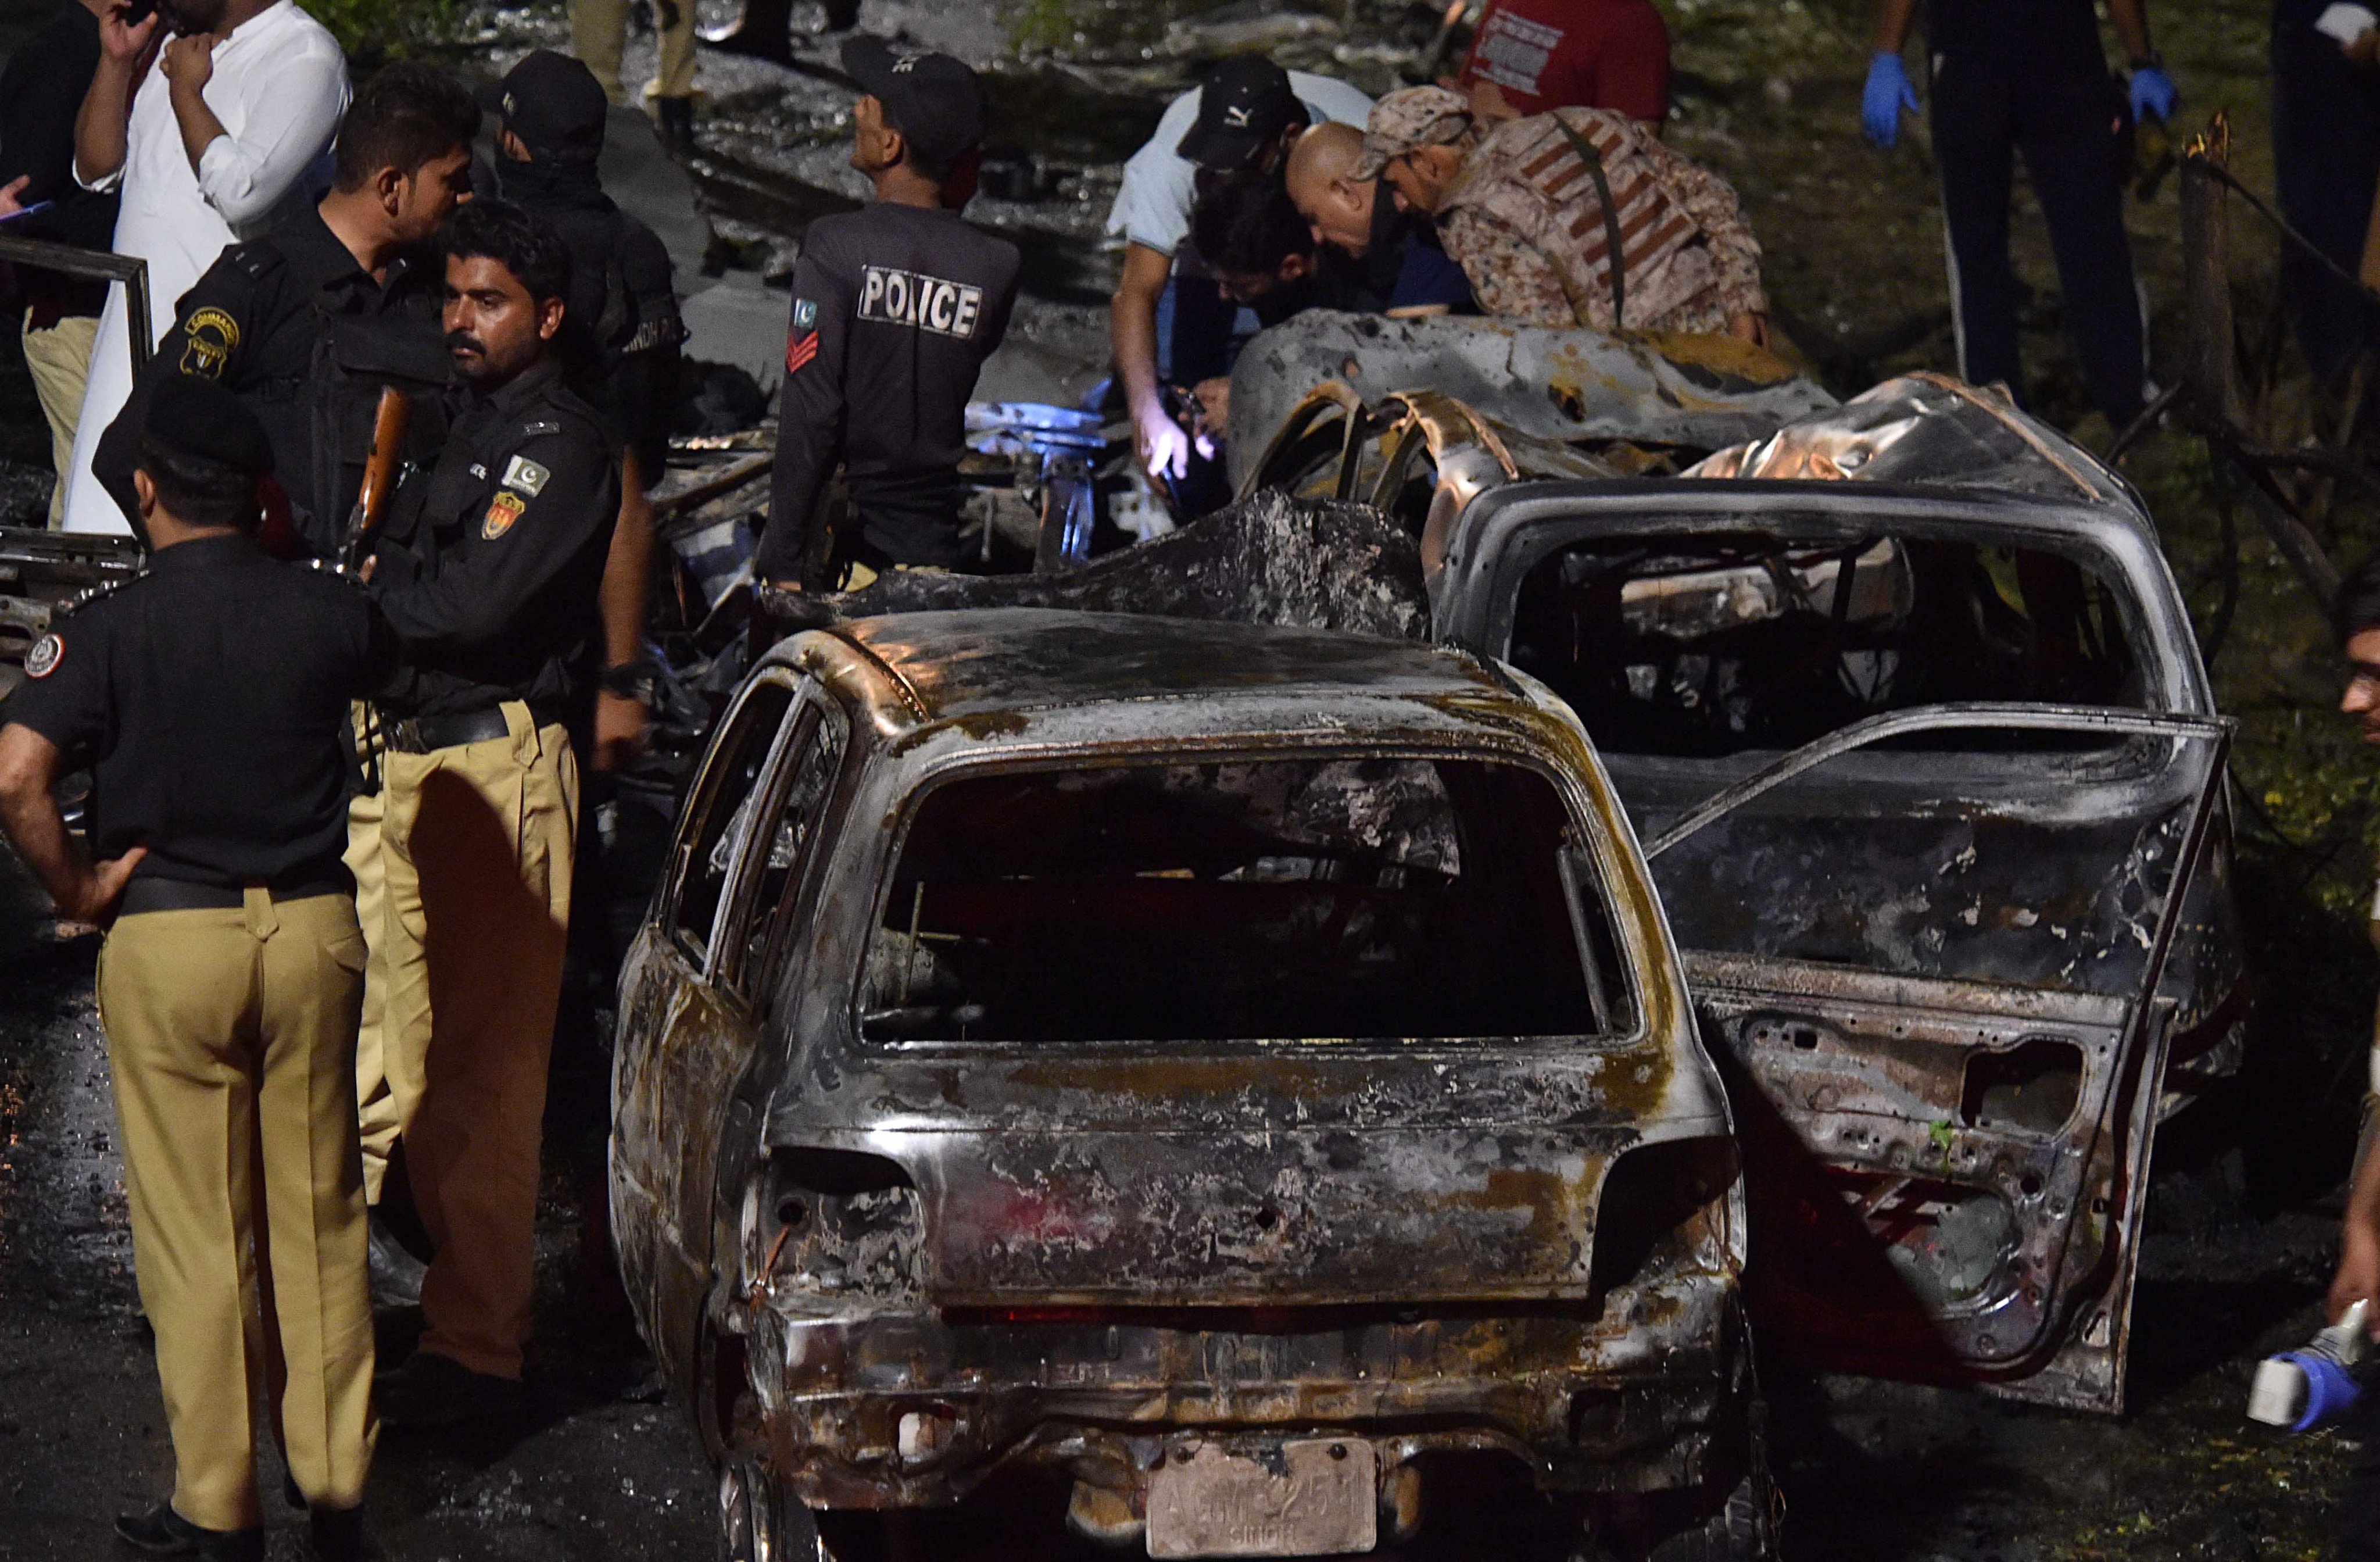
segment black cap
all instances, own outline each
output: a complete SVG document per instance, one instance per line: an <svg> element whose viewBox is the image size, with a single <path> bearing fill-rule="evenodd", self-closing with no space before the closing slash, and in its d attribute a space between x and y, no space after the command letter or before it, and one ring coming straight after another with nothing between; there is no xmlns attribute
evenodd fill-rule
<svg viewBox="0 0 2380 1562"><path fill-rule="evenodd" d="M1265 147L1277 141L1284 129L1309 117L1307 110L1293 90L1286 70L1260 55L1235 55L1224 61L1202 88L1196 121L1175 148L1180 156L1207 168L1226 172L1250 165Z"/></svg>
<svg viewBox="0 0 2380 1562"><path fill-rule="evenodd" d="M601 152L609 103L593 72L583 62L554 51L540 49L525 56L495 86L481 92L482 108L498 116L538 161L591 161Z"/></svg>
<svg viewBox="0 0 2380 1562"><path fill-rule="evenodd" d="M846 41L840 49L843 67L865 92L883 104L889 122L928 160L947 165L978 145L984 137L987 118L985 96L979 76L965 63L947 54L897 50L884 39L861 33Z"/></svg>
<svg viewBox="0 0 2380 1562"><path fill-rule="evenodd" d="M240 399L214 380L184 373L164 374L152 397L142 433L147 442L174 454L223 466L246 476L260 477L273 471L274 456L261 421Z"/></svg>

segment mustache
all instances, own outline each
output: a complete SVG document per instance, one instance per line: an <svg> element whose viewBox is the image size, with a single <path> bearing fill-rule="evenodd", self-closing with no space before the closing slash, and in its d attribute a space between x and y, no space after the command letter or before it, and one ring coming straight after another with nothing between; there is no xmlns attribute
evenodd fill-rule
<svg viewBox="0 0 2380 1562"><path fill-rule="evenodd" d="M470 351L484 357L488 354L484 342L466 331L457 330L445 333L444 345L449 351Z"/></svg>

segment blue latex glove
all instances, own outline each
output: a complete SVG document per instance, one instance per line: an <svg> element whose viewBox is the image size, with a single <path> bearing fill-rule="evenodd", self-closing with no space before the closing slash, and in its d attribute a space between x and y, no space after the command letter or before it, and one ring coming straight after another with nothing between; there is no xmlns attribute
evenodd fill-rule
<svg viewBox="0 0 2380 1562"><path fill-rule="evenodd" d="M2179 101L2179 90L2163 70L2155 67L2145 67L2132 72L2130 81L2130 104L2132 116L2136 124L2151 114L2160 120L2169 120Z"/></svg>
<svg viewBox="0 0 2380 1562"><path fill-rule="evenodd" d="M1899 53L1878 51L1873 57L1863 94L1862 119L1865 135L1877 145L1889 150L1896 144L1900 113L1905 109L1914 114L1919 108L1918 101Z"/></svg>

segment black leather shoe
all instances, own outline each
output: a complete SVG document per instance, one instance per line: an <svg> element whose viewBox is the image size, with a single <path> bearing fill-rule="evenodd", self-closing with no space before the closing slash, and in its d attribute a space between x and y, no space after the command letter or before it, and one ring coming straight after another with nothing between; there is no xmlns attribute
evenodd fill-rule
<svg viewBox="0 0 2380 1562"><path fill-rule="evenodd" d="M517 1415L524 1408L526 1394L519 1381L479 1373L446 1357L419 1350L401 1366L374 1379L375 1397L383 1423L393 1428L433 1428Z"/></svg>
<svg viewBox="0 0 2380 1562"><path fill-rule="evenodd" d="M167 1500L142 1513L118 1516L114 1526L116 1536L132 1548L151 1556L199 1557L201 1562L261 1562L265 1552L262 1530L223 1531L204 1529L181 1517Z"/></svg>
<svg viewBox="0 0 2380 1562"><path fill-rule="evenodd" d="M322 1562L366 1562L367 1555L361 1507L342 1509L313 1509L309 1512L310 1534L314 1556Z"/></svg>
<svg viewBox="0 0 2380 1562"><path fill-rule="evenodd" d="M403 1245L390 1227L376 1212L369 1217L367 1252L371 1298L375 1308L391 1309L419 1306L427 1266Z"/></svg>

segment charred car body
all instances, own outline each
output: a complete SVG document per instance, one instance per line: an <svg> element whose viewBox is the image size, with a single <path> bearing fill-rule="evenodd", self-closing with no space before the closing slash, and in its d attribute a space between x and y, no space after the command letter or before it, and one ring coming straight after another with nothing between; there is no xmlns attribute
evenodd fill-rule
<svg viewBox="0 0 2380 1562"><path fill-rule="evenodd" d="M1418 535L1437 637L1539 677L1579 714L1640 832L1684 957L1706 1041L1728 1071L1753 1189L1755 1316L1766 1347L1799 1347L1821 1365L1959 1383L2079 1408L2120 1409L2131 1290L2154 1125L2240 1062L2247 1007L2220 780L2226 742L2186 613L2144 509L2122 480L1998 394L1918 374L1648 481L1637 448L1612 440L1548 444L1468 405L1418 391L1366 404L1342 382L1294 408L1245 484L1363 500Z"/></svg>
<svg viewBox="0 0 2380 1562"><path fill-rule="evenodd" d="M818 1508L829 1554L865 1545L868 1513L953 1502L1004 1462L1050 1465L1071 1476L1075 1527L1163 1556L1344 1553L1413 1528L1432 1455L1502 1454L1583 1509L1682 1533L1694 1555L1757 1555L1767 1527L1738 1292L1742 1199L1722 1085L1696 1037L1674 950L1630 831L1573 717L1534 683L1463 654L1354 636L1104 615L988 610L868 619L783 642L745 684L696 777L667 881L624 978L612 1181L623 1269L646 1333L723 1468L722 1521L733 1556L790 1556Z"/></svg>

